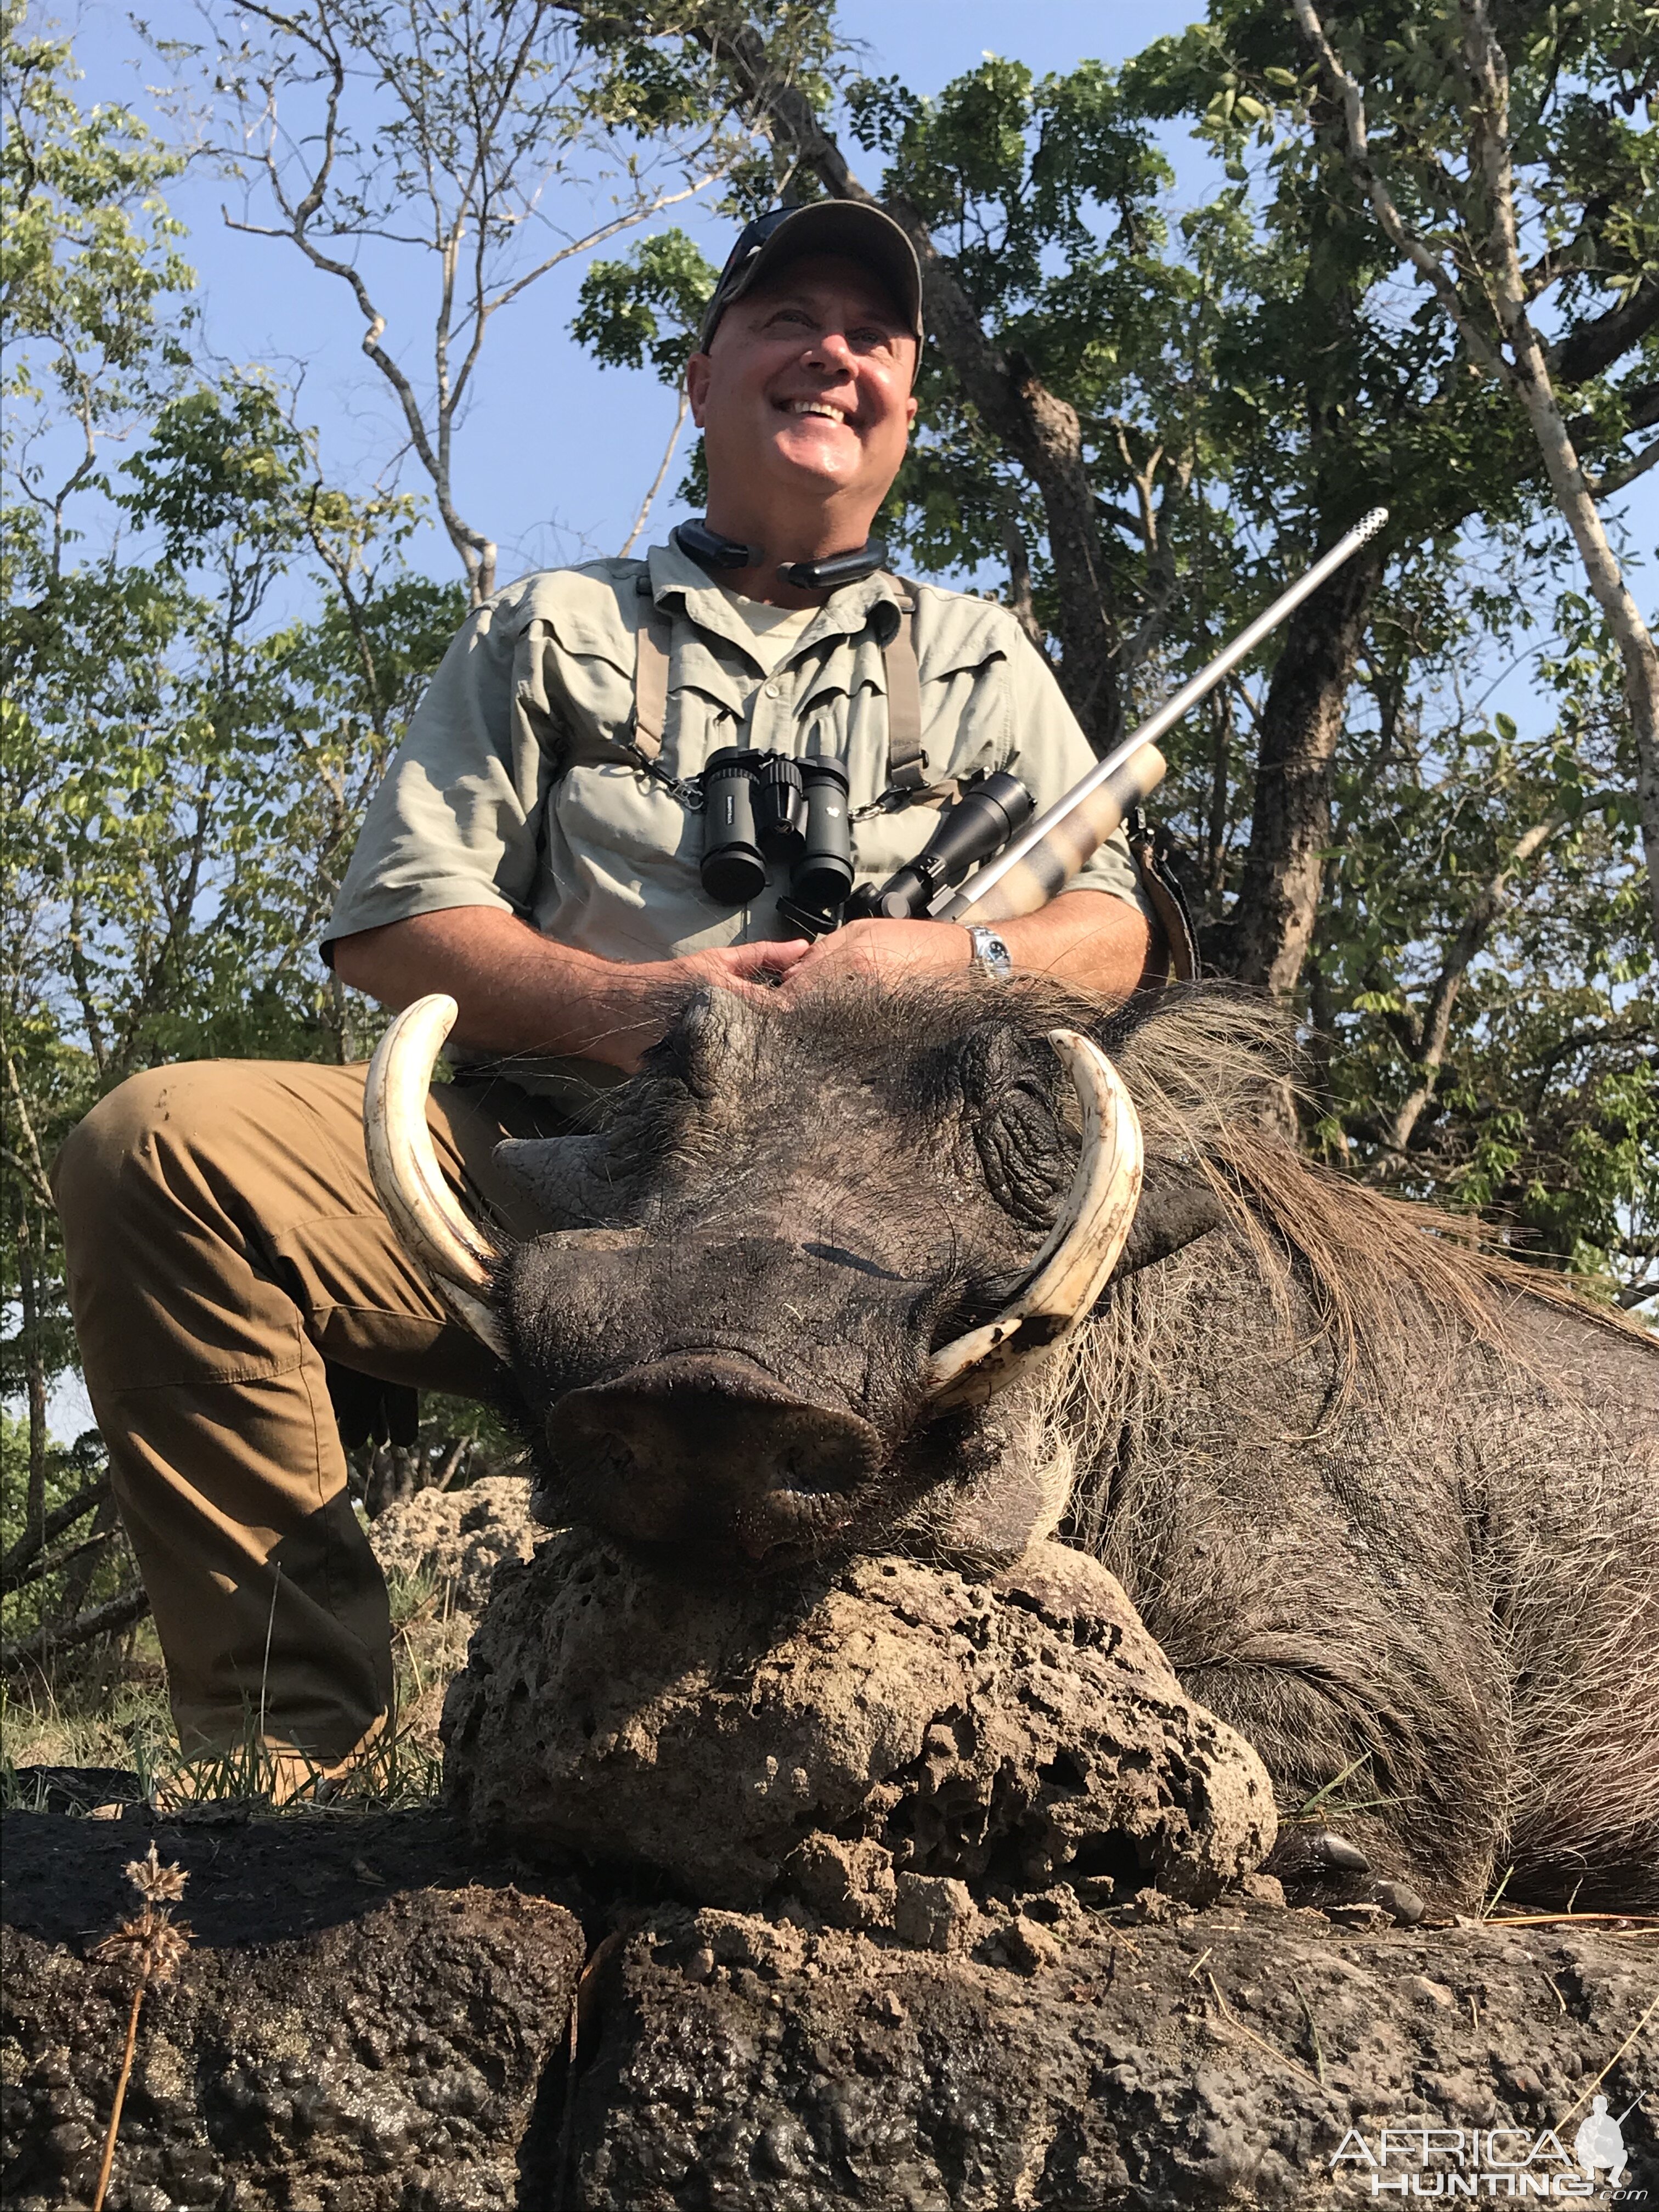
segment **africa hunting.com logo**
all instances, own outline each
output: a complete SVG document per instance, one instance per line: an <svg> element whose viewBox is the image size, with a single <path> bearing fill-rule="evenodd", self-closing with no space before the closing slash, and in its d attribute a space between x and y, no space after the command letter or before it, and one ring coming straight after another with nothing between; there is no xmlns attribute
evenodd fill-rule
<svg viewBox="0 0 1659 2212"><path fill-rule="evenodd" d="M1504 2127L1460 2129L1414 2124L1386 2126L1371 2136L1350 2129L1329 2162L1333 2177L1376 2200L1389 2196L1457 2201L1479 2198L1538 2199L1634 2204L1646 2202L1648 2191L1626 2186L1629 2170L1621 2124L1642 2101L1639 2097L1617 2118L1608 2112L1608 2099L1598 2094L1567 2148L1557 2130Z"/></svg>

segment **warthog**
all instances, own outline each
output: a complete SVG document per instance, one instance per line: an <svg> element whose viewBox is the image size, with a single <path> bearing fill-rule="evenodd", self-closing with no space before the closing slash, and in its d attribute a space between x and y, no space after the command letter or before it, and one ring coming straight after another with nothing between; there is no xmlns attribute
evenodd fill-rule
<svg viewBox="0 0 1659 2212"><path fill-rule="evenodd" d="M505 1252L449 1200L426 1145L419 1100L453 1008L439 1000L410 1010L384 1048L369 1109L383 1194L409 1242L509 1364L537 1456L544 1517L588 1523L685 1571L782 1573L854 1550L902 1548L988 1563L1056 1528L1114 1570L1192 1692L1255 1743L1291 1812L1322 1792L1378 1870L1461 1900L1505 1873L1510 1899L1659 1901L1659 1352L1638 1333L1457 1237L1453 1224L1317 1169L1264 1133L1287 1056L1275 1019L1241 996L1200 987L1115 1012L1051 985L840 987L772 1012L723 992L694 998L593 1133L504 1147L501 1162L544 1218L548 1232Z"/></svg>

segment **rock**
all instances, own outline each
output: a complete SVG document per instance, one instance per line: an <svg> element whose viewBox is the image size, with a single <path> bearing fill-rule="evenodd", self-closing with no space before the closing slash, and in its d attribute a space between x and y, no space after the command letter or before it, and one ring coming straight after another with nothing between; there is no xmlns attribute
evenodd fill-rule
<svg viewBox="0 0 1659 2212"><path fill-rule="evenodd" d="M571 2212L1001 2212L1020 2204L1050 2212L1225 2206L1249 2212L1323 2212L1372 2196L1358 2156L1335 2178L1331 2162L1352 2128L1376 2151L1382 2127L1520 2130L1493 2145L1494 2180L1480 2195L1505 2197L1528 2144L1562 2118L1640 2025L1652 1996L1651 1966L1628 1942L1534 1936L1528 1957L1511 1957L1486 1928L1395 1935L1386 1945L1341 1933L1310 1913L1240 1913L1224 1905L1132 1933L1085 1915L1053 1954L1012 1972L954 1954L892 1949L885 1938L832 1932L808 1939L793 1973L689 1984L678 1964L694 1933L688 1915L661 1911L617 1949L595 1979L596 2043L580 2069L573 2106ZM1601 2085L1618 2114L1652 2081L1653 2039L1639 2032ZM1413 1984L1427 1966L1480 1990L1480 2014L1422 2002ZM1639 2102L1624 2124L1635 2185L1657 2176L1654 2116ZM1566 2015L1550 1989L1549 1972L1575 1992Z"/></svg>
<svg viewBox="0 0 1659 2212"><path fill-rule="evenodd" d="M483 1612L496 1566L504 1558L526 1562L546 1533L532 1521L530 1508L529 1479L497 1475L449 1492L427 1487L388 1507L368 1526L371 1545L387 1577L426 1576L441 1589L450 1584L452 1610L474 1617Z"/></svg>
<svg viewBox="0 0 1659 2212"><path fill-rule="evenodd" d="M146 1996L115 2161L111 2212L182 2206L349 2206L351 2212L461 2212L516 2203L526 2170L539 2165L550 2191L557 2138L538 2142L536 2101L550 2058L562 2051L586 1946L580 1922L557 1904L512 1888L501 1871L467 1883L453 1825L430 1816L291 1816L228 1826L184 1821L152 1826L162 1862L183 1863L191 1877L179 1915L196 1930L176 1983ZM126 2023L127 1987L114 1967L89 1957L92 1943L135 1909L121 1867L142 1850L132 1827L31 1814L6 1816L0 2065L5 2085L0 2163L9 2212L90 2203Z"/></svg>
<svg viewBox="0 0 1659 2212"><path fill-rule="evenodd" d="M851 1929L883 1925L892 1919L897 1892L890 1852L873 1842L848 1842L816 1833L805 1838L791 1855L783 1869L783 1878L790 1892L833 1926Z"/></svg>
<svg viewBox="0 0 1659 2212"><path fill-rule="evenodd" d="M1371 1900L1382 1906L1399 1926L1415 1927L1424 1919L1427 1907L1424 1899L1408 1885L1402 1882L1389 1881L1375 1884L1370 1893Z"/></svg>
<svg viewBox="0 0 1659 2212"><path fill-rule="evenodd" d="M985 1963L1003 1966L1018 1974L1031 1975L1058 1962L1065 1948L1059 1938L1036 1923L1023 1916L1016 1916L1009 1924L997 1931L975 1954Z"/></svg>
<svg viewBox="0 0 1659 2212"><path fill-rule="evenodd" d="M775 1591L691 1586L653 1577L583 1534L550 1540L526 1568L504 1572L445 1706L446 1791L474 1833L533 1853L568 1848L601 1865L643 1864L699 1899L734 1909L750 1908L801 1874L810 1903L842 1881L823 1860L794 1856L813 1835L879 1846L896 1873L1032 1890L1104 1875L1204 1899L1255 1868L1273 1842L1275 1818L1265 1771L1243 1741L1185 1694L1114 1578L1091 1559L1055 1544L1037 1545L1018 1565L985 1583L901 1559L866 1559L781 1613Z"/></svg>
<svg viewBox="0 0 1659 2212"><path fill-rule="evenodd" d="M979 1929L980 1916L964 1882L951 1878L904 1874L897 1878L894 1928L899 1941L909 1948L942 1954L960 1953L969 1948Z"/></svg>
<svg viewBox="0 0 1659 2212"><path fill-rule="evenodd" d="M1287 1904L1283 1884L1274 1876L1259 1873L1245 1876L1239 1885L1240 1895L1252 1902L1273 1910L1283 1910Z"/></svg>
<svg viewBox="0 0 1659 2212"><path fill-rule="evenodd" d="M1248 1911L1236 1893L1162 1923L1095 1912L1058 1883L1021 1909L985 1912L971 1953L902 1948L891 1930L847 1931L757 1914L641 1905L637 1892L580 1899L594 1950L580 1990L574 2071L566 2064L583 1934L560 1897L526 1893L524 1868L467 1858L459 1824L429 1812L205 1818L206 1808L154 1828L161 1856L191 1873L182 1911L198 1930L179 1985L145 2004L109 2211L480 2212L559 2205L578 2212L1070 2212L1180 2207L1320 2212L1371 2191L1333 2178L1332 2160L1353 2128L1376 2149L1382 2128L1500 2130L1492 2197L1542 2129L1575 2127L1594 2086L1622 2120L1633 2188L1654 2187L1652 1967L1643 1946L1591 1926L1395 1930L1386 1942L1345 1932L1316 1912ZM85 2212L120 2051L125 2002L87 1952L133 1901L120 1870L149 1841L150 1825L9 1814L3 1823L0 2172L8 2212Z"/></svg>
<svg viewBox="0 0 1659 2212"><path fill-rule="evenodd" d="M1330 1903L1322 1908L1326 1917L1337 1925L1352 1930L1380 1929L1392 1924L1392 1916L1382 1904L1368 1900L1344 1904Z"/></svg>

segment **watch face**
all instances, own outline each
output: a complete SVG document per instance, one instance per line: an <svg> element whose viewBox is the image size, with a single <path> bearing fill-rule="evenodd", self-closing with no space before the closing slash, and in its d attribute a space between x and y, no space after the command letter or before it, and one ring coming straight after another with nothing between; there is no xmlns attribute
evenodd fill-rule
<svg viewBox="0 0 1659 2212"><path fill-rule="evenodd" d="M995 932L983 926L975 926L971 931L976 963L1000 980L1012 974L1012 958L1005 940Z"/></svg>

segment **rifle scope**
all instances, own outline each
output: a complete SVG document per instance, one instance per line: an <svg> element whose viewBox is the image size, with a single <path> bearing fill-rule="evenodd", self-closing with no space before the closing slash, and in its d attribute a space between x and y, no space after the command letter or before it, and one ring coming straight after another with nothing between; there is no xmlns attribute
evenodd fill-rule
<svg viewBox="0 0 1659 2212"><path fill-rule="evenodd" d="M1035 810L1032 794L1018 778L1000 770L971 778L956 805L944 812L923 851L879 888L866 884L847 902L845 919L922 917L939 894L960 882L970 868L992 856L1021 828Z"/></svg>

